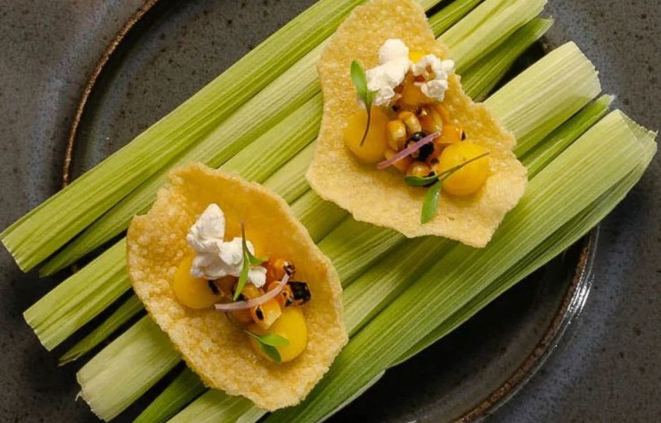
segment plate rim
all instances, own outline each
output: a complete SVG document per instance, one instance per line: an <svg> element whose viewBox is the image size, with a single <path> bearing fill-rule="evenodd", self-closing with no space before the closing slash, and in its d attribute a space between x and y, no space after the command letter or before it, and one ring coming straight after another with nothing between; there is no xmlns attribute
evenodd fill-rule
<svg viewBox="0 0 661 423"><path fill-rule="evenodd" d="M551 322L537 344L521 364L499 387L486 397L480 400L470 409L454 420L455 423L468 423L481 420L492 414L518 393L531 379L557 349L561 342L570 339L566 335L576 327L574 323L583 311L593 283L595 261L599 236L599 225L581 239L581 249L578 262L574 270L574 275ZM66 141L66 146L62 169L62 189L71 183L74 150L77 143L81 123L85 114L90 98L94 92L98 81L116 51L134 28L162 0L145 0L143 4L132 14L109 43L98 60L86 82L79 98ZM434 412L422 417L423 421L441 417ZM550 47L547 43L544 47Z"/></svg>

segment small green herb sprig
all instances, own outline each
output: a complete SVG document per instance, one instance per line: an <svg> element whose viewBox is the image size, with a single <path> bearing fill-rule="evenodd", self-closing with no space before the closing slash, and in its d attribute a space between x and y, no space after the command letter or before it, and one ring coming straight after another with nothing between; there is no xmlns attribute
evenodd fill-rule
<svg viewBox="0 0 661 423"><path fill-rule="evenodd" d="M421 223L428 223L434 218L438 210L438 206L443 182L454 173L471 163L488 156L490 153L486 152L467 161L461 164L451 168L437 175L433 175L425 177L419 177L409 176L404 179L408 185L416 187L424 187L431 186L424 197L421 217Z"/></svg>
<svg viewBox="0 0 661 423"><path fill-rule="evenodd" d="M360 143L360 147L363 145L368 135L371 123L371 110L377 91L370 91L368 88L367 76L365 70L359 62L354 60L351 65L351 78L356 88L357 94L360 99L366 108L367 114L367 123L365 131Z"/></svg>
<svg viewBox="0 0 661 423"><path fill-rule="evenodd" d="M267 261L268 259L257 258L252 254L248 248L245 233L245 227L242 221L241 225L242 239L242 245L243 263L242 268L233 299L234 301L238 300L238 299L246 285L249 271L251 266L258 266Z"/></svg>
<svg viewBox="0 0 661 423"><path fill-rule="evenodd" d="M279 351L278 352L277 347L283 347L289 345L289 340L279 335L271 333L264 335L259 335L252 332L246 330L245 332L251 337L255 339L259 345L261 350L270 358L277 363L281 363L282 361Z"/></svg>

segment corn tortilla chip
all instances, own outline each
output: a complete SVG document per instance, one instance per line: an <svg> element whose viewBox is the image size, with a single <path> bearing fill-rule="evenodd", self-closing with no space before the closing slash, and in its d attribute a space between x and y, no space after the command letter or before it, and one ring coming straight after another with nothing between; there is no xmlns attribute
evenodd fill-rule
<svg viewBox="0 0 661 423"><path fill-rule="evenodd" d="M527 182L527 170L516 158L512 151L516 144L515 138L489 112L484 105L474 103L462 90L459 76L452 75L444 104L455 122L462 126L470 141L485 147L490 151L490 176L482 190L470 197L453 197L443 193L436 218L426 224L421 224L420 219L425 189L406 186L401 174L394 170L377 170L375 165L360 163L344 145L343 134L350 117L357 109L356 92L350 77L350 63L356 59L367 69L377 65L379 48L388 38L400 38L414 51L433 53L442 58L449 58L450 54L444 46L435 39L424 12L416 0L374 0L357 9L341 26L325 48L318 66L324 99L324 107L322 125L313 161L306 175L310 185L322 198L334 202L351 213L355 219L394 229L409 237L431 235L447 237L475 247L485 247L506 213L516 205L524 193Z"/></svg>
<svg viewBox="0 0 661 423"><path fill-rule="evenodd" d="M132 221L128 233L128 268L135 292L143 302L150 315L167 334L190 368L198 374L207 386L246 397L265 410L273 410L299 403L322 377L348 339L343 319L340 281L334 267L314 243L303 226L295 219L286 203L282 199L258 184L247 182L238 177L208 168L200 164L193 164L171 172L169 186L160 190L156 201L147 215L137 217ZM313 299L302 308L308 327L308 344L306 350L292 362L280 364L270 362L254 353L246 334L231 324L224 314L213 309L199 310L189 309L178 302L171 287L175 271L182 258L192 252L185 239L189 228L210 203L217 203L225 213L227 226L226 238L240 235L240 221L245 222L246 236L255 246L258 255L284 258L295 262L298 279L308 282Z"/></svg>

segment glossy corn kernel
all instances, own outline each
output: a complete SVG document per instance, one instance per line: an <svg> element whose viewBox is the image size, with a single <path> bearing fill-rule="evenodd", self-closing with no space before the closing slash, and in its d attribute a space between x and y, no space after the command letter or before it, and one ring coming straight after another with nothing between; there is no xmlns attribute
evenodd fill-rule
<svg viewBox="0 0 661 423"><path fill-rule="evenodd" d="M177 300L182 304L193 309L203 309L211 307L216 303L220 302L222 295L217 286L211 281L205 279L192 276L190 272L194 257L192 255L183 259L180 263L176 271L172 285Z"/></svg>
<svg viewBox="0 0 661 423"><path fill-rule="evenodd" d="M459 196L464 196L471 195L480 190L485 183L489 175L489 157L485 156L460 168L445 179L442 187L444 191L452 195ZM439 175L487 152L485 148L469 142L462 142L447 146L439 158L439 162L435 169L436 173Z"/></svg>
<svg viewBox="0 0 661 423"><path fill-rule="evenodd" d="M449 113L446 107L439 103L433 104L433 108L438 112L442 119L445 124L447 124L451 123L451 118Z"/></svg>
<svg viewBox="0 0 661 423"><path fill-rule="evenodd" d="M398 151L403 149L408 137L407 129L403 121L398 119L390 121L387 125L388 143L389 147L393 150Z"/></svg>
<svg viewBox="0 0 661 423"><path fill-rule="evenodd" d="M279 304L283 309L290 306L294 304L294 298L293 293L289 284L286 284L282 291L278 295L276 298ZM269 292L277 288L280 282L281 281L274 281L269 284L268 289Z"/></svg>
<svg viewBox="0 0 661 423"><path fill-rule="evenodd" d="M464 137L464 133L462 128L456 125L448 124L443 127L443 130L440 137L436 139L437 143L446 145L458 143L462 141Z"/></svg>
<svg viewBox="0 0 661 423"><path fill-rule="evenodd" d="M414 161L409 155L396 162L391 166L403 173L407 173L409 168ZM388 160L398 153L390 149L386 151L385 156L386 160Z"/></svg>
<svg viewBox="0 0 661 423"><path fill-rule="evenodd" d="M420 114L419 119L421 126L423 131L429 134L437 133L441 133L443 129L443 120L440 114L433 108L423 108Z"/></svg>
<svg viewBox="0 0 661 423"><path fill-rule="evenodd" d="M404 123L409 134L413 134L422 131L422 127L418 118L415 113L408 111L404 111L399 113L398 118L400 120Z"/></svg>
<svg viewBox="0 0 661 423"><path fill-rule="evenodd" d="M282 280L286 273L291 279L295 274L295 267L293 263L289 261L282 259L271 259L267 266L267 281L269 282Z"/></svg>
<svg viewBox="0 0 661 423"><path fill-rule="evenodd" d="M350 119L347 127L344 133L344 142L346 147L361 161L367 163L374 163L383 159L385 151L388 146L386 127L388 122L388 118L384 111L378 107L372 107L371 112L371 118L369 130L365 139L362 145L361 144L366 129L368 118L365 110L361 110L355 113Z"/></svg>
<svg viewBox="0 0 661 423"><path fill-rule="evenodd" d="M299 308L289 308L284 311L279 319L272 325L270 329L265 330L256 325L252 325L249 330L258 335L265 335L269 333L274 333L288 340L288 345L280 347L276 347L283 363L291 361L301 354L305 349L307 345L308 337L307 327L304 315ZM256 340L250 337L251 344L255 352L266 359L271 360L268 356L264 354Z"/></svg>
<svg viewBox="0 0 661 423"><path fill-rule="evenodd" d="M421 162L414 162L408 170L407 175L408 176L420 177L421 178L429 176L432 170L428 164Z"/></svg>
<svg viewBox="0 0 661 423"><path fill-rule="evenodd" d="M281 316L282 310L277 300L275 299L271 299L265 303L251 309L251 314L255 324L264 329L270 328L273 323Z"/></svg>
<svg viewBox="0 0 661 423"><path fill-rule="evenodd" d="M432 101L431 99L422 93L419 86L416 85L414 80L409 81L404 84L402 89L400 101L401 103L411 107L419 107L431 103Z"/></svg>
<svg viewBox="0 0 661 423"><path fill-rule="evenodd" d="M293 281L288 283L292 293L292 297L294 302L294 305L299 306L303 305L311 300L311 293L307 283L298 281Z"/></svg>

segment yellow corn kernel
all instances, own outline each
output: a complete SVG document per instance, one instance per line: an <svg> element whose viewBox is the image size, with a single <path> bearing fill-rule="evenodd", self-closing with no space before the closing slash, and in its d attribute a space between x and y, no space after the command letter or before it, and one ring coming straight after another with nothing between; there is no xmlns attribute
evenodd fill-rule
<svg viewBox="0 0 661 423"><path fill-rule="evenodd" d="M422 129L420 122L417 116L413 113L409 111L403 111L398 114L398 119L402 121L405 125L409 134L413 134L421 131Z"/></svg>
<svg viewBox="0 0 661 423"><path fill-rule="evenodd" d="M372 107L370 128L362 145L361 142L365 133L368 118L365 110L361 110L355 113L350 119L347 127L344 133L344 142L347 148L360 160L367 163L374 163L380 161L384 156L385 151L388 146L386 129L388 118L385 112L380 107Z"/></svg>
<svg viewBox="0 0 661 423"><path fill-rule="evenodd" d="M220 302L222 295L219 289L212 289L216 286L211 286L212 282L202 278L197 278L191 275L190 271L193 263L194 255L189 255L180 262L175 274L172 286L177 300L182 304L193 309L203 309L211 307L216 303Z"/></svg>
<svg viewBox="0 0 661 423"><path fill-rule="evenodd" d="M440 115L441 116L444 123L447 124L451 123L451 118L449 113L446 107L439 103L435 104L434 103L434 108Z"/></svg>
<svg viewBox="0 0 661 423"><path fill-rule="evenodd" d="M451 124L447 124L443 126L443 130L440 137L435 140L437 143L446 145L451 144L460 143L463 138L463 130L461 127Z"/></svg>
<svg viewBox="0 0 661 423"><path fill-rule="evenodd" d="M443 120L440 114L433 108L423 108L419 118L420 123L423 131L429 134L438 133L442 132L443 128Z"/></svg>
<svg viewBox="0 0 661 423"><path fill-rule="evenodd" d="M269 260L267 267L267 282L277 281L282 280L287 273L291 279L295 274L295 267L293 263L289 261L282 259L278 258Z"/></svg>
<svg viewBox="0 0 661 423"><path fill-rule="evenodd" d="M456 196L466 196L476 193L485 183L489 175L489 157L485 156L460 168L445 179L442 187L443 191ZM435 167L435 172L440 175L445 172L481 155L485 154L488 150L480 146L470 142L462 142L447 146L439 158L439 162Z"/></svg>
<svg viewBox="0 0 661 423"><path fill-rule="evenodd" d="M403 149L408 137L407 130L405 124L401 120L397 119L388 122L387 127L388 139L388 143L391 149L397 151Z"/></svg>
<svg viewBox="0 0 661 423"><path fill-rule="evenodd" d="M304 315L299 308L288 308L283 312L281 317L274 323L268 331L263 329L256 325L252 325L249 330L258 335L265 335L269 333L274 333L288 340L290 344L280 347L276 347L283 363L291 361L301 354L306 349L308 337L307 327ZM250 341L253 348L260 356L270 360L268 356L262 352L258 342L250 336Z"/></svg>
<svg viewBox="0 0 661 423"><path fill-rule="evenodd" d="M419 87L415 85L414 80L407 80L402 87L401 97L400 101L405 105L415 108L428 104L432 102L432 100L423 94Z"/></svg>
<svg viewBox="0 0 661 423"><path fill-rule="evenodd" d="M282 291L276 296L276 300L277 300L281 308L283 309L290 306L294 303L294 298L293 293L289 284L286 284ZM281 281L272 281L268 286L267 293L277 288L280 282Z"/></svg>
<svg viewBox="0 0 661 423"><path fill-rule="evenodd" d="M251 309L251 314L255 324L263 329L267 329L282 315L282 310L277 300L275 299L271 299L265 303Z"/></svg>
<svg viewBox="0 0 661 423"><path fill-rule="evenodd" d="M427 177L432 171L429 165L423 162L415 162L408 168L407 176L423 177Z"/></svg>
<svg viewBox="0 0 661 423"><path fill-rule="evenodd" d="M413 162L413 160L409 155L392 164L393 168L394 167L402 173L406 173ZM386 160L388 160L394 156L397 152L390 149L386 151L385 156Z"/></svg>

